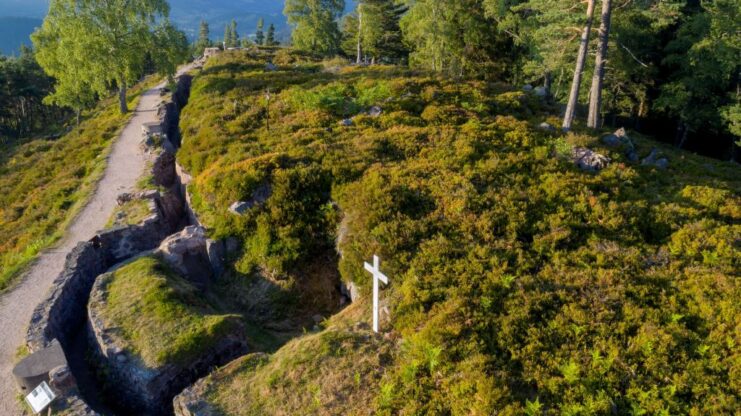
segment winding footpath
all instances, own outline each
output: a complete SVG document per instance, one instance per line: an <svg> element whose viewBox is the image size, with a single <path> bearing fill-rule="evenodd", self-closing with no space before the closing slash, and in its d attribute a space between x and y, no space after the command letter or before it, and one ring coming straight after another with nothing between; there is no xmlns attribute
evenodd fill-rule
<svg viewBox="0 0 741 416"><path fill-rule="evenodd" d="M66 231L65 236L56 246L43 252L25 274L21 283L7 293L0 296L0 416L22 415L23 411L17 400L17 390L12 374L12 369L16 361L16 351L25 341L26 330L34 309L46 296L51 284L62 270L67 255L78 242L91 239L99 230L103 229L114 210L117 196L124 192L132 191L138 179L143 174L147 158L140 146L142 135L142 124L157 121L157 106L163 101L158 92L164 83L144 92L132 117L112 146L103 178L98 183L94 194ZM180 74L189 70L191 66L185 66L178 73Z"/></svg>

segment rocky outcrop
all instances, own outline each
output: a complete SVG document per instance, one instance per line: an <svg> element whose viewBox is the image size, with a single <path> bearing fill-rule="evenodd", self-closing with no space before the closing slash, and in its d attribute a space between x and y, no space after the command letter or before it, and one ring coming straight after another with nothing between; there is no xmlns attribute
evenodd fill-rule
<svg viewBox="0 0 741 416"><path fill-rule="evenodd" d="M574 162L580 169L591 172L597 172L607 167L611 160L607 157L590 149L581 147L575 147L572 151L572 159Z"/></svg>
<svg viewBox="0 0 741 416"><path fill-rule="evenodd" d="M157 251L165 261L195 286L205 292L214 276L222 269L223 254L216 251L221 251L218 242L207 239L204 228L197 226L188 226L180 232L165 239L160 245ZM208 252L211 246L211 253Z"/></svg>
<svg viewBox="0 0 741 416"><path fill-rule="evenodd" d="M244 331L241 326L233 332L219 335L219 340L212 347L202 350L197 359L181 363L167 363L157 367L147 366L139 357L132 353L128 343L120 334L120 330L106 321L103 313L107 305L107 288L113 277L112 273L107 273L100 276L94 284L88 306L88 332L91 346L108 383L116 386L116 396L112 398L117 401L119 406L140 415L161 415L170 413L171 400L179 392L215 367L223 365L248 352Z"/></svg>

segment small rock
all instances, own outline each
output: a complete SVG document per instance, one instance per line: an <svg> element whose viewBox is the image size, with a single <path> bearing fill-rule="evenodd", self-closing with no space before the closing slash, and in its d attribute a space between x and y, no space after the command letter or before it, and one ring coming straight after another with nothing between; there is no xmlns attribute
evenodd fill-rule
<svg viewBox="0 0 741 416"><path fill-rule="evenodd" d="M653 165L655 162L658 155L658 152L656 148L653 148L649 154L649 155L644 158L641 162L642 165Z"/></svg>
<svg viewBox="0 0 741 416"><path fill-rule="evenodd" d="M656 167L660 169L664 169L668 168L669 163L668 159L664 158L660 158L662 159L658 159L654 164Z"/></svg>
<svg viewBox="0 0 741 416"><path fill-rule="evenodd" d="M116 199L116 201L119 206L124 204L130 201L133 197L134 196L130 193L123 193L119 195L118 195Z"/></svg>
<svg viewBox="0 0 741 416"><path fill-rule="evenodd" d="M572 158L575 164L581 169L586 171L597 172L607 167L610 162L610 158L586 148L580 147L575 147L572 152Z"/></svg>
<svg viewBox="0 0 741 416"><path fill-rule="evenodd" d="M630 150L626 152L626 157L628 160L629 161L633 163L637 163L639 161L639 157L636 151L634 150Z"/></svg>
<svg viewBox="0 0 741 416"><path fill-rule="evenodd" d="M127 361L127 357L123 354L119 354L116 356L116 360L120 363L125 363Z"/></svg>
<svg viewBox="0 0 741 416"><path fill-rule="evenodd" d="M321 323L324 319L322 315L316 314L312 316L312 320L317 324Z"/></svg>
<svg viewBox="0 0 741 416"><path fill-rule="evenodd" d="M383 111L381 107L377 106L372 106L368 113L371 117L379 117L382 113Z"/></svg>
<svg viewBox="0 0 741 416"><path fill-rule="evenodd" d="M354 125L354 121L351 119L345 119L341 121L340 120L340 125L347 127L352 126Z"/></svg>
<svg viewBox="0 0 741 416"><path fill-rule="evenodd" d="M229 211L237 215L241 215L245 213L252 206L248 203L243 201L236 201L229 207Z"/></svg>
<svg viewBox="0 0 741 416"><path fill-rule="evenodd" d="M547 96L549 94L548 93L545 87L539 86L541 87L535 87L533 91L536 96L543 98Z"/></svg>
<svg viewBox="0 0 741 416"><path fill-rule="evenodd" d="M268 71L275 71L278 69L277 66L270 62L269 62L265 65L265 69Z"/></svg>
<svg viewBox="0 0 741 416"><path fill-rule="evenodd" d="M533 86L529 84L525 84L522 89L526 92L530 92L533 91Z"/></svg>
<svg viewBox="0 0 741 416"><path fill-rule="evenodd" d="M546 122L540 123L539 128L539 129L546 131L551 132L552 132L556 130L552 125Z"/></svg>

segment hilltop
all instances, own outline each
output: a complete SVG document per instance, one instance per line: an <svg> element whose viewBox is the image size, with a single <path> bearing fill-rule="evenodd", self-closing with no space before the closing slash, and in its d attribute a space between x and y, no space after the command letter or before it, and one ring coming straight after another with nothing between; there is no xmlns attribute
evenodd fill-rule
<svg viewBox="0 0 741 416"><path fill-rule="evenodd" d="M235 239L241 247L226 267L230 286L223 297L249 300L254 282L270 282L277 290L268 296L280 309L262 325L299 311L308 301L301 289L328 280L359 291L353 304L270 355L249 355L204 379L175 402L182 413L208 407L229 415L316 412L320 414L536 414L626 413L707 414L731 413L739 406L737 327L741 228L741 184L738 167L662 146L637 135L616 139L578 129L564 136L541 122L558 123L554 108L535 94L502 83L458 80L392 66L345 66L342 61L321 62L282 49L273 56L236 51L215 56L194 79L191 98L180 119L183 142L176 159L194 177L188 188L195 213L213 239ZM382 336L368 330L370 278L362 264L377 253L391 282L383 293ZM573 162L573 155L587 150L598 153L603 164L586 171ZM647 158L655 146L665 162Z"/></svg>

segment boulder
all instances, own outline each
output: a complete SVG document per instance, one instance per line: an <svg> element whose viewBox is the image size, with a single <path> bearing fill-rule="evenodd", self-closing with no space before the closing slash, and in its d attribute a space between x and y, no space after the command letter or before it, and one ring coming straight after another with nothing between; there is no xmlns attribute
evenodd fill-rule
<svg viewBox="0 0 741 416"><path fill-rule="evenodd" d="M219 270L222 265L218 264L213 268L208 251L208 240L205 233L205 229L197 226L188 226L178 233L166 238L160 245L156 252L159 253L166 262L190 281L193 285L204 291L209 285L214 273L214 269Z"/></svg>
<svg viewBox="0 0 741 416"><path fill-rule="evenodd" d="M547 89L545 87L541 86L534 88L533 93L538 97L543 98L547 97L548 93Z"/></svg>
<svg viewBox="0 0 741 416"><path fill-rule="evenodd" d="M229 208L229 212L230 212L237 215L241 215L245 213L245 212L249 210L250 206L247 202L243 201L237 201L232 204L231 204Z"/></svg>
<svg viewBox="0 0 741 416"><path fill-rule="evenodd" d="M256 188L253 192L250 199L246 201L236 201L229 207L229 211L237 215L242 215L250 209L266 202L272 193L272 189L270 185L265 183Z"/></svg>
<svg viewBox="0 0 741 416"><path fill-rule="evenodd" d="M382 113L383 111L381 107L377 106L372 106L368 112L368 115L375 118L375 117L379 117Z"/></svg>
<svg viewBox="0 0 741 416"><path fill-rule="evenodd" d="M607 167L610 162L609 158L590 149L581 147L575 147L572 151L572 159L579 168L586 171L597 172Z"/></svg>
<svg viewBox="0 0 741 416"><path fill-rule="evenodd" d="M652 166L661 169L666 169L669 165L668 159L659 157L661 155L656 148L653 148L648 156L647 156L641 160L641 165L646 166Z"/></svg>

